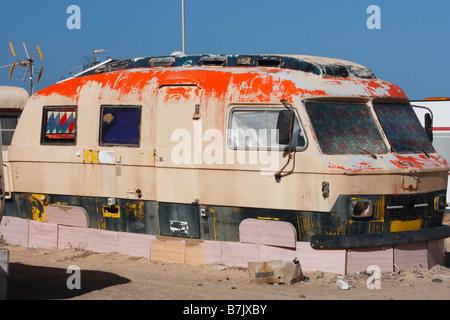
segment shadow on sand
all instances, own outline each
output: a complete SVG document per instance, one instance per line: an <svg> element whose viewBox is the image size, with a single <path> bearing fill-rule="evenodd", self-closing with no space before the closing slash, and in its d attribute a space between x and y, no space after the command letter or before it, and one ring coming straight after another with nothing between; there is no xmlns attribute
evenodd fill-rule
<svg viewBox="0 0 450 320"><path fill-rule="evenodd" d="M68 289L67 282L72 273L67 273L67 269L37 266L33 266L17 263L10 263L9 268L9 273L7 285L7 300L38 300L61 299L70 299L94 291L117 285L129 283L129 279L108 272L88 270L81 270L80 277L81 289Z"/></svg>

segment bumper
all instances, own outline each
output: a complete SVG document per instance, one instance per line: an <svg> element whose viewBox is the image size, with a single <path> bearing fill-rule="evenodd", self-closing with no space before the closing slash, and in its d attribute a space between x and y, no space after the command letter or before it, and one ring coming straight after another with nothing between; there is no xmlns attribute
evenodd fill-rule
<svg viewBox="0 0 450 320"><path fill-rule="evenodd" d="M395 245L426 241L446 238L450 236L450 226L444 225L438 227L409 231L385 233L371 234L345 235L312 235L310 241L311 247L315 249L345 249L369 247L374 247Z"/></svg>

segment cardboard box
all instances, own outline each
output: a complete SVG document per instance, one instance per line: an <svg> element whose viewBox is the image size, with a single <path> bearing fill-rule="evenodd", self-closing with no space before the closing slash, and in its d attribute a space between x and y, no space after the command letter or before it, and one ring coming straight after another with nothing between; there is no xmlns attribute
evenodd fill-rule
<svg viewBox="0 0 450 320"><path fill-rule="evenodd" d="M248 270L250 277L250 281L256 283L269 283L288 284L292 284L296 282L304 280L303 273L299 262L296 258L292 261L276 260L260 262L248 262Z"/></svg>

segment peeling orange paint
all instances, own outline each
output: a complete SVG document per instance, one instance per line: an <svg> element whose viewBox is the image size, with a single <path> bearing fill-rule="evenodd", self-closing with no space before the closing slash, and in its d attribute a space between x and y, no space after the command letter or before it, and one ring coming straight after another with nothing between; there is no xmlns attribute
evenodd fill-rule
<svg viewBox="0 0 450 320"><path fill-rule="evenodd" d="M391 163L397 167L402 169L417 168L421 169L424 168L438 168L444 166L448 166L447 161L443 157L437 156L430 156L430 158L426 157L425 155L405 156L393 153L396 160L390 160Z"/></svg>
<svg viewBox="0 0 450 320"><path fill-rule="evenodd" d="M354 95L352 88L359 88L360 95L371 97L386 96L407 99L405 93L395 85L378 79L334 78L320 78L297 71L278 69L267 70L263 69L249 68L245 70L241 68L224 68L210 69L195 67L179 67L177 68L144 68L123 70L71 79L53 85L38 92L36 96L48 96L55 94L72 98L77 102L82 86L98 84L102 90L109 89L113 90L119 95L135 94L139 100L143 99L143 92L146 87L155 90L162 85L185 84L193 84L201 87L206 98L215 98L223 101L226 96L230 101L255 102L271 102L283 99L290 101L295 97L301 97L336 96L336 86L341 87L341 96ZM173 94L182 94L180 89L174 89ZM347 84L353 87L346 88ZM347 89L348 94L344 94Z"/></svg>

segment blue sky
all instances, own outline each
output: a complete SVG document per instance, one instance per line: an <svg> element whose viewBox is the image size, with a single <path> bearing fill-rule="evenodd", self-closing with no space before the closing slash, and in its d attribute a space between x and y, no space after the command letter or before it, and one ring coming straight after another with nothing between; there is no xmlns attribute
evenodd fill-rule
<svg viewBox="0 0 450 320"><path fill-rule="evenodd" d="M398 84L411 99L422 99L433 96L450 96L450 0L411 1L401 0L382 1L356 0L317 0L313 1L287 0L270 1L266 0L185 0L186 34L186 51L191 54L212 53L246 54L253 53L303 54L339 58L363 64L373 70L377 77ZM181 0L154 1L150 0L107 1L103 0L2 0L0 15L0 66L12 63L13 57L9 48L9 41L39 44L44 56L44 73L36 89L41 89L69 76L71 68L82 64L79 57L92 56L93 49L108 49L100 57L126 58L157 55L167 55L182 48L181 17ZM71 15L66 12L69 5L77 5L81 11L81 29L68 30L66 22ZM372 14L366 12L369 5L377 5L381 12L381 29L370 30L365 24ZM0 85L21 86L28 90L30 84L8 79L9 68L0 69Z"/></svg>

